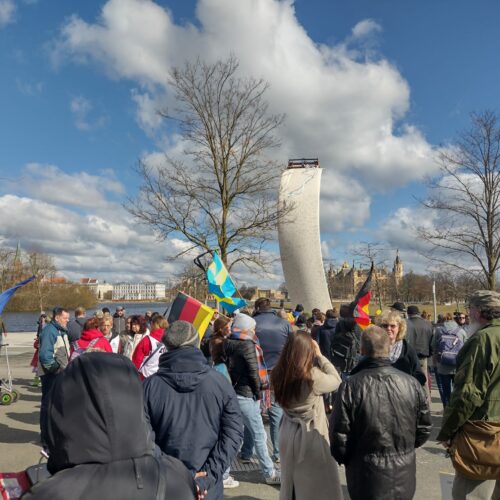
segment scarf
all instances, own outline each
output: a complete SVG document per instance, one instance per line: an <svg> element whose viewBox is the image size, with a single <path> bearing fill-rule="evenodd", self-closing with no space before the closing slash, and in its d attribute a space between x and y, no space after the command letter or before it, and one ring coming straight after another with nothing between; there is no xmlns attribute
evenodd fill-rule
<svg viewBox="0 0 500 500"><path fill-rule="evenodd" d="M230 338L238 340L248 340L254 343L257 362L258 364L258 373L262 391L261 408L264 411L271 407L271 400L269 379L267 367L264 360L263 352L254 330L241 330L234 327L231 331Z"/></svg>
<svg viewBox="0 0 500 500"><path fill-rule="evenodd" d="M401 340L396 342L395 343L395 344L391 346L390 355L390 360L391 364L395 363L399 358L401 355L403 345L403 341Z"/></svg>

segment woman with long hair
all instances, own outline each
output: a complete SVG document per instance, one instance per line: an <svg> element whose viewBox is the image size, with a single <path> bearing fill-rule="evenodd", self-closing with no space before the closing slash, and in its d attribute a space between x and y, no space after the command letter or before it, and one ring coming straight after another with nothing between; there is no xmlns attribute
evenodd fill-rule
<svg viewBox="0 0 500 500"><path fill-rule="evenodd" d="M231 334L231 322L229 318L221 316L215 320L213 333L210 338L209 343L209 349L214 368L225 376L229 381L231 380L229 374L226 363L225 357L223 353L223 348L224 340Z"/></svg>
<svg viewBox="0 0 500 500"><path fill-rule="evenodd" d="M342 498L337 464L330 453L328 426L322 395L336 390L341 383L341 379L335 368L326 357L321 354L318 344L304 331L290 334L278 361L271 374L271 383L274 389L276 399L284 411L280 429L281 471L281 481L280 500L307 500L312 496L317 500L333 500Z"/></svg>

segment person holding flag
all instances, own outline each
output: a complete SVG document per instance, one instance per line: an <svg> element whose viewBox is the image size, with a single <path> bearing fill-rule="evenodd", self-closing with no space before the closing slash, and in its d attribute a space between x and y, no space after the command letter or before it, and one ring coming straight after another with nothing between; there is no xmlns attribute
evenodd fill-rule
<svg viewBox="0 0 500 500"><path fill-rule="evenodd" d="M367 328L371 323L369 312L369 306L371 298L371 285L374 268L374 264L372 261L368 276L351 305L354 319L357 325L363 330Z"/></svg>
<svg viewBox="0 0 500 500"><path fill-rule="evenodd" d="M331 362L340 374L343 380L347 378L351 370L355 365L359 356L360 339L362 331L369 326L371 322L369 314L369 305L371 297L371 284L374 267L373 261L367 278L358 292L353 302L349 304L343 304L340 308L340 317L330 341Z"/></svg>

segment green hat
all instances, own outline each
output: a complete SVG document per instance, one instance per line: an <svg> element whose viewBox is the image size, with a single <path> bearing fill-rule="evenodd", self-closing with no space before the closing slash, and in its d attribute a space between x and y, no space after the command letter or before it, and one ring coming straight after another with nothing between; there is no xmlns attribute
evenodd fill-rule
<svg viewBox="0 0 500 500"><path fill-rule="evenodd" d="M487 290L478 290L471 295L468 299L469 306L475 307L480 310L485 309L500 309L500 293L495 291Z"/></svg>

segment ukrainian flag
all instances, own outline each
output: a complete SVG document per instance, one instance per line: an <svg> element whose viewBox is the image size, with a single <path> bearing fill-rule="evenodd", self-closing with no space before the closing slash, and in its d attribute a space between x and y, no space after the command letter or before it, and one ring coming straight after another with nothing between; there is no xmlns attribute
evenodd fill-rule
<svg viewBox="0 0 500 500"><path fill-rule="evenodd" d="M229 313L231 313L238 309L246 306L246 300L239 298L233 296L237 291L235 286L224 264L216 252L214 252L212 262L207 270L208 289Z"/></svg>

